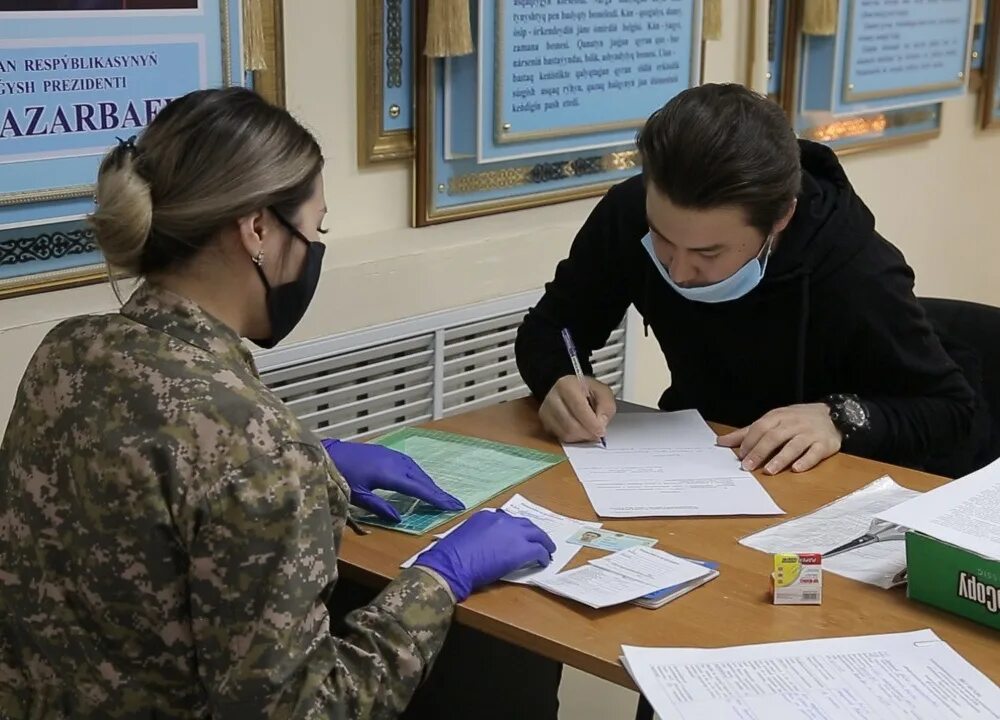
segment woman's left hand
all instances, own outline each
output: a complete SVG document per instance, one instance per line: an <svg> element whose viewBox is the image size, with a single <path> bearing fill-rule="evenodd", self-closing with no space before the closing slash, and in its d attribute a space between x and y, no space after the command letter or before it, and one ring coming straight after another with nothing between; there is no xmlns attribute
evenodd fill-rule
<svg viewBox="0 0 1000 720"><path fill-rule="evenodd" d="M350 503L391 522L399 522L401 518L398 512L389 502L375 494L373 490L390 490L418 499L444 511L460 511L465 509L464 503L442 490L411 458L394 450L379 445L328 440L323 440L323 446L351 489Z"/></svg>
<svg viewBox="0 0 1000 720"><path fill-rule="evenodd" d="M788 406L771 411L749 426L720 437L718 441L719 445L735 449L745 470L751 471L763 468L764 472L772 475L782 472L790 466L794 472L805 472L841 450L842 436L831 420L829 407L823 403Z"/></svg>

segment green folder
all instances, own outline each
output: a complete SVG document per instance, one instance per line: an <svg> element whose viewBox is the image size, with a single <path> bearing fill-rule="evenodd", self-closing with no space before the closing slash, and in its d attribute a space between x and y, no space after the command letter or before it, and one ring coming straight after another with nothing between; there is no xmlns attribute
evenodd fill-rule
<svg viewBox="0 0 1000 720"><path fill-rule="evenodd" d="M407 428L386 435L373 442L403 453L410 457L444 490L461 500L469 511L508 489L562 462L566 457L536 450L445 432L415 428ZM358 517L360 522L418 535L432 530L462 513L441 511L413 498L395 492L377 491L380 496L387 499L398 511L402 519L397 525L368 514Z"/></svg>

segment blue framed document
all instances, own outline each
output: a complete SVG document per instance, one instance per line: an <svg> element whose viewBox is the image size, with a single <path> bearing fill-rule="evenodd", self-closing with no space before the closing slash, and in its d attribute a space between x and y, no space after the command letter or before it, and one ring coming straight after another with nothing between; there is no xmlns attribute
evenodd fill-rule
<svg viewBox="0 0 1000 720"><path fill-rule="evenodd" d="M103 276L102 261L84 220L92 208L92 187L101 158L120 139L139 133L172 99L196 89L237 84L253 84L263 76L244 71L241 0L0 0L0 297L90 282ZM279 2L261 2L270 74L279 69L276 33L281 15ZM280 101L281 81L268 77L271 100Z"/></svg>
<svg viewBox="0 0 1000 720"><path fill-rule="evenodd" d="M972 3L968 0L842 0L839 4L837 31L832 36L804 35L801 71L807 88L801 99L803 112L828 111L834 116L895 110L900 108L936 103L965 94L968 79L972 37Z"/></svg>
<svg viewBox="0 0 1000 720"><path fill-rule="evenodd" d="M417 180L414 224L419 226L584 197L606 191L608 186L640 171L634 136L649 115L677 93L700 82L702 47L701 0L575 0L571 3L543 3L520 0L474 0L470 9L475 49L472 55L442 59L420 58L417 76ZM421 12L417 38L423 36L426 10Z"/></svg>
<svg viewBox="0 0 1000 720"><path fill-rule="evenodd" d="M650 98L671 97L698 82L700 26L694 24L695 3L683 0L652 3L632 3L591 0L555 6L511 0L480 0L479 71L480 158L485 159L507 159L499 147L542 139L549 150L608 148L629 141L650 113Z"/></svg>
<svg viewBox="0 0 1000 720"><path fill-rule="evenodd" d="M358 52L359 153L358 160L360 165L409 159L413 153L413 123L415 38L413 29L415 0L357 0Z"/></svg>
<svg viewBox="0 0 1000 720"><path fill-rule="evenodd" d="M847 30L847 12L852 4L873 13L892 6L905 12L913 2L883 3L879 0L842 0L839 5L840 14L835 35L808 35L803 32L804 0L771 0L773 17L781 19L775 28L775 36L781 36L782 52L774 57L782 65L776 72L781 76L776 98L786 110L798 136L827 144L842 154L931 139L939 136L942 110L941 102L921 102L914 96L900 96L886 90L883 97L858 101L855 96L853 104L844 102L845 95L835 98L840 81L835 79L839 39ZM889 23L906 24L905 17L891 14L881 20L888 44ZM866 81L862 91L871 91L877 84ZM873 15L858 16L873 24ZM964 92L964 84L958 87L958 93ZM939 0L947 4L953 0Z"/></svg>

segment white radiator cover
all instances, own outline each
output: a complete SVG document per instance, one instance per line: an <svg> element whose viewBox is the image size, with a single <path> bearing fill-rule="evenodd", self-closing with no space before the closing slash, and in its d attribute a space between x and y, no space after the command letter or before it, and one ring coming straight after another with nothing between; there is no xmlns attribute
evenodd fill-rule
<svg viewBox="0 0 1000 720"><path fill-rule="evenodd" d="M539 290L318 339L258 353L254 356L264 382L319 436L346 440L380 434L391 430L527 396L529 392L517 370L514 352L515 334L526 312L542 296ZM628 324L624 319L603 348L592 354L595 375L622 397L627 381Z"/></svg>

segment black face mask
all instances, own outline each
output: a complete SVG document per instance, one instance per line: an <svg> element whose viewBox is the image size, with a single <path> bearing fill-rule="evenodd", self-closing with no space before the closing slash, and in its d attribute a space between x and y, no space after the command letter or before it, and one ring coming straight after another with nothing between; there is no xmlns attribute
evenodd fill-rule
<svg viewBox="0 0 1000 720"><path fill-rule="evenodd" d="M294 237L307 244L307 253L300 276L293 281L272 288L259 262L253 263L266 289L266 304L270 327L270 336L259 339L250 338L251 342L265 349L272 348L289 334L303 317L315 293L319 280L325 247L323 243L310 241L296 228L281 215L272 209L271 213L291 232Z"/></svg>

